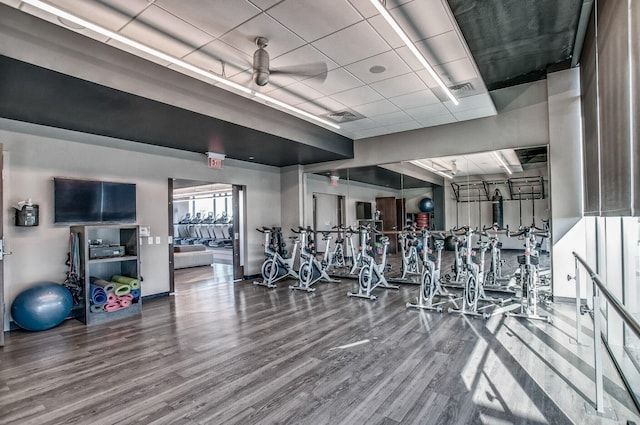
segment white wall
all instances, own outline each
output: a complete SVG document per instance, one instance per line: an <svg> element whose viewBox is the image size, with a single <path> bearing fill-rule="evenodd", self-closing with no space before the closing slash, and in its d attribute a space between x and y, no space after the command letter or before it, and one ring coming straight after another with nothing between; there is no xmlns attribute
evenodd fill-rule
<svg viewBox="0 0 640 425"><path fill-rule="evenodd" d="M168 254L168 177L247 185L247 260L244 274L258 274L263 255L261 235L252 229L263 224L266 214L274 224L280 224L280 172L278 168L236 161L226 161L222 170L208 169L203 155L147 146L149 153L136 152L84 143L78 143L70 140L100 141L103 145L111 140L116 146L127 146L126 142L78 133L0 119L0 140L5 154L4 173L4 221L7 249L14 253L5 259L5 302L8 307L17 294L34 283L44 280L62 282L65 277L69 227L53 224L53 176L60 176L128 182L137 184L137 222L151 227L152 235L161 237L161 245L143 245L141 249L141 273L144 277L143 296L169 291ZM32 228L18 228L13 225L13 211L9 205L27 198L40 205L40 226Z"/></svg>

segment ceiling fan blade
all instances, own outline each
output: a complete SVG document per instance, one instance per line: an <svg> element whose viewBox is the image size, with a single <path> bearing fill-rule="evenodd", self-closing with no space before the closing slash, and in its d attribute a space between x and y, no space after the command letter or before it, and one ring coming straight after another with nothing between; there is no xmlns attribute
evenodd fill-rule
<svg viewBox="0 0 640 425"><path fill-rule="evenodd" d="M300 65L270 69L270 73L274 75L280 74L281 75L286 75L299 76L314 79L323 82L326 78L328 69L326 63L322 62L315 62L317 63L312 63Z"/></svg>

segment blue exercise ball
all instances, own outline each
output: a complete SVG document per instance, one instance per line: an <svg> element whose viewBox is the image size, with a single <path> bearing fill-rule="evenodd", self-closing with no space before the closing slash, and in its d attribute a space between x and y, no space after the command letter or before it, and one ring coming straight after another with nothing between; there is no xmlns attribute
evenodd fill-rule
<svg viewBox="0 0 640 425"><path fill-rule="evenodd" d="M72 296L68 289L62 285L54 282L43 282L20 293L13 302L11 308L11 314L16 324L23 329L31 331L40 331L52 328L60 324L70 315L73 304Z"/></svg>
<svg viewBox="0 0 640 425"><path fill-rule="evenodd" d="M421 212L425 212L425 213L434 211L434 203L432 199L427 197L424 198L419 201L419 208Z"/></svg>

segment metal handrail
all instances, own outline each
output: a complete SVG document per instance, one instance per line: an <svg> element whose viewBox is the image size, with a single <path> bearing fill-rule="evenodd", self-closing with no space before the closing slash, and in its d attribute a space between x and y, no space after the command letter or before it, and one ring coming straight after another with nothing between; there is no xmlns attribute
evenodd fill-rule
<svg viewBox="0 0 640 425"><path fill-rule="evenodd" d="M601 292L609 302L612 307L617 311L625 322L634 332L639 339L640 337L640 325L622 304L618 298L613 294L611 293L597 273L593 271L589 265L575 252L571 252L574 256L582 265L589 274L592 280L598 287Z"/></svg>
<svg viewBox="0 0 640 425"><path fill-rule="evenodd" d="M608 302L619 314L627 325L629 326L640 339L640 325L625 308L615 295L612 294L595 271L576 252L572 252L575 263L575 277L568 276L569 279L575 279L576 285L576 343L580 345L580 338L581 330L580 315L587 311L592 312L593 326L595 389L595 413L601 416L614 419L616 414L609 408L605 408L603 397L602 348L601 318L600 305L600 294L602 294ZM593 309L589 310L581 305L580 284L580 272L579 263L588 272L592 283L592 297ZM635 403L639 403L633 395L633 390L628 387L629 391ZM588 410L594 408L587 403L585 404Z"/></svg>

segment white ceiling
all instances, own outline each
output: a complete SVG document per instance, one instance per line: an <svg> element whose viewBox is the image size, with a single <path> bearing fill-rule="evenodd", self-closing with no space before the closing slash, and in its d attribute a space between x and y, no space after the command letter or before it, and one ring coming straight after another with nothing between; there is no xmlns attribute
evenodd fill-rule
<svg viewBox="0 0 640 425"><path fill-rule="evenodd" d="M363 119L341 123L340 130L332 130L350 138L357 139L495 115L496 111L446 0L386 0L387 8L449 87L470 83L470 88L455 93L461 103L456 107L442 92L368 0L100 0L47 0L51 4L82 18L206 70L216 73L313 114L322 116L346 110L363 115ZM251 80L251 65L257 35L269 38L270 69L275 70L320 63L326 64L326 78L273 73L266 87L257 87ZM70 29L166 66L169 64L87 30ZM16 0L0 1L64 27L56 17ZM371 73L372 66L384 66L384 73Z"/></svg>
<svg viewBox="0 0 640 425"><path fill-rule="evenodd" d="M503 174L507 177L507 173L498 161L495 154L500 154L513 173L524 171L515 150L511 149L507 149L497 151L472 154L423 159L416 161L436 170L457 178L467 176L477 176L497 174Z"/></svg>

